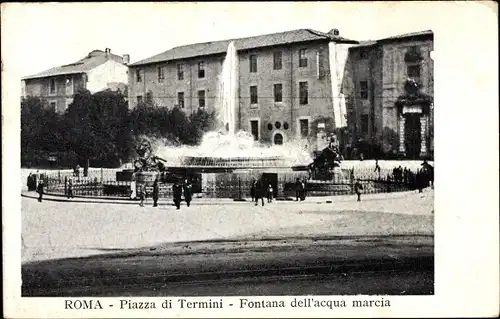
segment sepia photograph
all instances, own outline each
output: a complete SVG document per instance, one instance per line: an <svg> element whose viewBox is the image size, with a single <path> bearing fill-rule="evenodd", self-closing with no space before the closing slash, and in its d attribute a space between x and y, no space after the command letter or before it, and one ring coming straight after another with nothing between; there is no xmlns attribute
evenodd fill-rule
<svg viewBox="0 0 500 319"><path fill-rule="evenodd" d="M62 297L60 310L177 308L181 309L256 309L286 307L281 299L252 299L241 296L294 297L290 307L365 308L391 307L390 296L435 296L436 274L435 213L446 214L444 210L435 210L435 189L445 189L450 180L439 179L435 186L434 135L447 120L435 120L434 109L451 108L435 96L435 59L435 50L442 38L435 38L435 23L423 18L405 22L412 10L380 3L282 3L115 3L42 3L21 5L24 21L31 21L18 33L24 53L18 57L20 160L20 205L20 297ZM314 296L353 296L348 301L339 299L325 303ZM137 300L133 297L162 297L163 304ZM121 298L112 306L101 297ZM436 175L448 163L439 160ZM228 306L223 297L239 297ZM2 21L12 7L2 7Z"/></svg>

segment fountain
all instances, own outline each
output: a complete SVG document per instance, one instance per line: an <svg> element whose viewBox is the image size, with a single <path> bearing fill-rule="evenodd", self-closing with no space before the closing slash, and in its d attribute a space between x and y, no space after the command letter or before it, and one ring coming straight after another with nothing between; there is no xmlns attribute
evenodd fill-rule
<svg viewBox="0 0 500 319"><path fill-rule="evenodd" d="M308 152L297 144L291 142L281 145L267 146L255 141L253 135L247 132L237 130L238 80L238 56L233 42L230 42L219 79L218 93L216 103L218 126L217 130L205 134L200 145L194 147L190 146L170 147L159 141L152 141L155 143L142 142L137 149L139 157L134 163L135 169L135 182L140 183L151 183L160 171L162 176L171 176L161 179L165 182L177 180L181 177L200 181L200 190L209 186L236 179L247 182L254 178L264 176L269 182L274 184L272 188L278 190L278 174L281 180L295 181L296 178L305 178L310 177L312 169L321 170L324 165L323 161L327 159L326 165L330 166L332 148L326 148L321 157L314 161Z"/></svg>

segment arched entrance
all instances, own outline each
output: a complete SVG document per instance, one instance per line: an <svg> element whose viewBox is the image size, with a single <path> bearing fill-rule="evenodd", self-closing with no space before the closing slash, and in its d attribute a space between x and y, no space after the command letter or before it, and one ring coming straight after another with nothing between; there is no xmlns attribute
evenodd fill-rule
<svg viewBox="0 0 500 319"><path fill-rule="evenodd" d="M278 134L275 134L273 139L274 145L282 145L283 143L283 135L280 133L276 133Z"/></svg>

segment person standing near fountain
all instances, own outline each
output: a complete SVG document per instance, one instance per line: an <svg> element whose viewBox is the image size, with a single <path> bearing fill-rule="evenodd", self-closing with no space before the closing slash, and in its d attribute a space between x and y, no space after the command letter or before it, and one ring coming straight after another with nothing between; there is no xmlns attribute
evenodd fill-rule
<svg viewBox="0 0 500 319"><path fill-rule="evenodd" d="M68 181L67 198L70 199L68 198L73 198L73 179L70 177L68 180Z"/></svg>
<svg viewBox="0 0 500 319"><path fill-rule="evenodd" d="M268 203L271 203L273 199L273 189L271 184L269 184L267 190L267 199Z"/></svg>
<svg viewBox="0 0 500 319"><path fill-rule="evenodd" d="M153 207L157 207L158 206L157 204L159 197L159 188L158 177L156 177L153 184L152 199L153 197Z"/></svg>
<svg viewBox="0 0 500 319"><path fill-rule="evenodd" d="M361 184L359 179L357 179L355 184L354 187L355 192L357 195L357 200L358 202L361 201L361 192L363 189L363 188L362 184Z"/></svg>
<svg viewBox="0 0 500 319"><path fill-rule="evenodd" d="M39 195L38 201L41 202L42 202L44 189L44 183L42 179L40 179L37 187L37 191Z"/></svg>
<svg viewBox="0 0 500 319"><path fill-rule="evenodd" d="M185 179L184 184L183 190L184 192L184 198L188 207L190 207L190 203L192 199L192 184L187 180L189 179Z"/></svg>
<svg viewBox="0 0 500 319"><path fill-rule="evenodd" d="M265 187L265 185L261 177L256 183L255 190L255 206L259 205L258 204L259 199L261 199L262 206L264 206Z"/></svg>
<svg viewBox="0 0 500 319"><path fill-rule="evenodd" d="M173 200L175 205L178 210L180 209L180 205L182 196L182 187L178 181L176 181L173 186L172 191L173 189Z"/></svg>

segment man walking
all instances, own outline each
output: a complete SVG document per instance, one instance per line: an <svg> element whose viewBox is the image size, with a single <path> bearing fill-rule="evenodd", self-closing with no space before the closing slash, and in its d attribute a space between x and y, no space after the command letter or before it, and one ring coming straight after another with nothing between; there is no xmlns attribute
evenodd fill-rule
<svg viewBox="0 0 500 319"><path fill-rule="evenodd" d="M185 179L184 184L183 190L184 192L184 198L188 207L190 207L190 203L192 199L192 184L187 180L189 179Z"/></svg>

